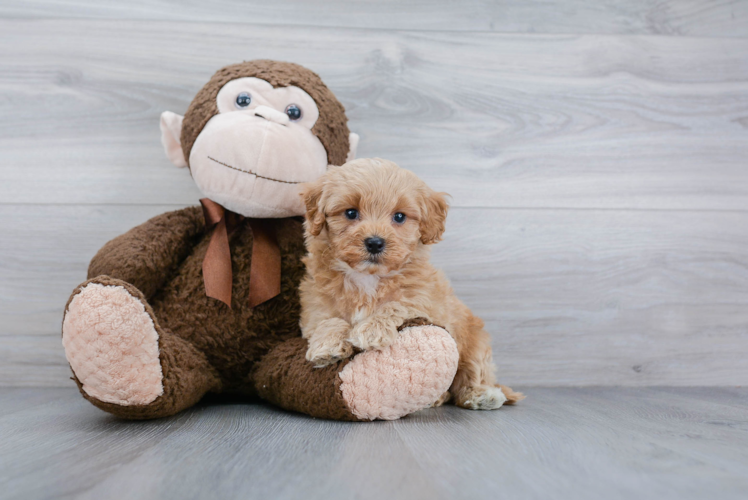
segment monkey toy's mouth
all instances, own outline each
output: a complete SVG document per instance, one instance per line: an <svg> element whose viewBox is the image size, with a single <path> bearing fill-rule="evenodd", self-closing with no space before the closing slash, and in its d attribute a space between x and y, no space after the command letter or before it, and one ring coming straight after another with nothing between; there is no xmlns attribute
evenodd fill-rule
<svg viewBox="0 0 748 500"><path fill-rule="evenodd" d="M192 147L189 160L190 172L197 186L204 196L232 211L248 217L263 218L282 218L304 214L305 208L298 191L302 184L319 178L327 169L326 150L320 141L311 131L296 124L282 127L262 118L240 112L229 112L212 117L196 140Z"/></svg>
<svg viewBox="0 0 748 500"><path fill-rule="evenodd" d="M234 170L252 175L258 178L275 182L289 184L300 184L304 182L298 181L290 181L272 178L258 174L249 170L244 170L225 163L217 160L211 157L212 156L207 156L208 159L218 164L228 168Z"/></svg>

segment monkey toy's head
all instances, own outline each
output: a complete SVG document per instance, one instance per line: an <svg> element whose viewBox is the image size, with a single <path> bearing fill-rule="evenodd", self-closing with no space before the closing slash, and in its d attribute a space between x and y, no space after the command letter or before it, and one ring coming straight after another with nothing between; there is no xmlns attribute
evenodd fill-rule
<svg viewBox="0 0 748 500"><path fill-rule="evenodd" d="M355 158L358 136L349 132L343 106L315 73L297 64L265 60L256 60L228 66L220 69L197 94L183 117L168 111L161 115L162 143L170 160L178 167L188 167L198 187L206 197L232 211L248 217L263 218L278 218L304 214L304 206L299 193L300 185L314 180L323 175L329 165L340 165Z"/></svg>

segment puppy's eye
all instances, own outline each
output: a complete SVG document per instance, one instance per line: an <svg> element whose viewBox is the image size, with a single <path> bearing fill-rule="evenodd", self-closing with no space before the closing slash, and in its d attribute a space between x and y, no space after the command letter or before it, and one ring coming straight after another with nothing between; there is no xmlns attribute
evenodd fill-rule
<svg viewBox="0 0 748 500"><path fill-rule="evenodd" d="M289 119L295 121L300 119L302 115L301 109L295 104L291 104L286 107L285 112L288 115Z"/></svg>
<svg viewBox="0 0 748 500"><path fill-rule="evenodd" d="M398 212L393 215L393 221L399 224L400 224L404 223L406 219L406 215L404 213Z"/></svg>
<svg viewBox="0 0 748 500"><path fill-rule="evenodd" d="M354 209L347 209L345 212L345 217L350 220L354 220L358 218L359 212L358 214L358 210Z"/></svg>
<svg viewBox="0 0 748 500"><path fill-rule="evenodd" d="M244 108L250 105L251 101L251 96L249 93L243 92L239 94L238 94L236 98L235 105L236 103L237 108Z"/></svg>

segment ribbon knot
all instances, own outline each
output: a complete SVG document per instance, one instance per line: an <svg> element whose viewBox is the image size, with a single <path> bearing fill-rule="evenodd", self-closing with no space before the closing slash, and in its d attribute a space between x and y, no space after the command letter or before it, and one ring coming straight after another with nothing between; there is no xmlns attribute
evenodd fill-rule
<svg viewBox="0 0 748 500"><path fill-rule="evenodd" d="M233 280L229 237L244 220L244 216L228 210L209 199L203 198L201 202L207 230L213 230L202 267L206 295L221 301L231 307ZM280 251L272 228L268 220L262 219L247 218L253 237L250 272L249 307L253 308L280 294L281 262Z"/></svg>

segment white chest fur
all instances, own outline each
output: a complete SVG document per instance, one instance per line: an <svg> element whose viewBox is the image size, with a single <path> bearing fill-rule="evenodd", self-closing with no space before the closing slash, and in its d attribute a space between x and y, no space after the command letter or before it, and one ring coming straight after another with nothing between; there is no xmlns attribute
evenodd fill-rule
<svg viewBox="0 0 748 500"><path fill-rule="evenodd" d="M357 271L344 262L339 260L335 262L333 268L344 274L344 288L349 292L364 294L370 297L374 296L380 283L380 276L373 274Z"/></svg>
<svg viewBox="0 0 748 500"><path fill-rule="evenodd" d="M372 296L375 294L379 284L380 278L379 276L366 273L362 273L351 269L346 272L344 281L346 289Z"/></svg>

